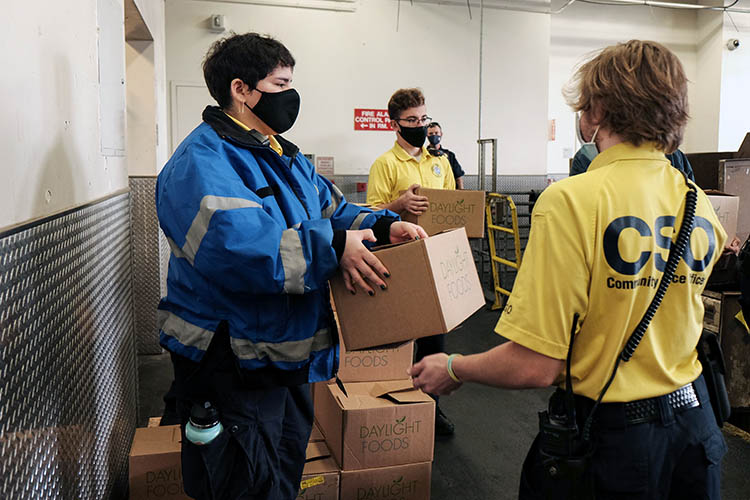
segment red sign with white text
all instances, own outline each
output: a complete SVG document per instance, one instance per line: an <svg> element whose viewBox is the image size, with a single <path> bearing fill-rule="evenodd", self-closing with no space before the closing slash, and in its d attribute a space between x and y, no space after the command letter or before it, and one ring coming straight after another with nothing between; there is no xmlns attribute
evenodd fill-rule
<svg viewBox="0 0 750 500"><path fill-rule="evenodd" d="M387 110L377 109L362 109L354 108L354 130L388 131L393 130L390 125L390 120Z"/></svg>

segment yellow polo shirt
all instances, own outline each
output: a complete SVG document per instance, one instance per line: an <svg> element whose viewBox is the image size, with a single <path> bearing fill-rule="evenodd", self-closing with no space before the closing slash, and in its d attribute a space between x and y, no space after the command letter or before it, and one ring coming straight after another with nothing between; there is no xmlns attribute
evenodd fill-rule
<svg viewBox="0 0 750 500"><path fill-rule="evenodd" d="M422 146L422 153L419 161L410 155L396 142L392 148L375 160L370 169L367 192L367 203L376 206L392 202L400 196L400 192L408 189L411 185L416 184L426 188L439 189L455 189L455 180L446 154L440 157L431 155L426 148Z"/></svg>
<svg viewBox="0 0 750 500"><path fill-rule="evenodd" d="M574 313L579 313L580 321L573 349L571 372L574 392L595 400L611 374L616 359L653 297L667 259L670 240L675 241L683 218L687 189L683 175L669 164L663 153L648 144L637 147L624 142L605 150L594 159L587 173L552 184L540 197L533 211L530 237L512 293L496 328L497 333L536 352L561 360L566 358ZM680 262L662 303L631 360L621 364L612 384L604 397L604 402L625 402L667 394L697 378L702 370L695 351L702 330L703 310L701 294L713 266L723 251L726 235L703 191L699 189L696 217L688 251Z"/></svg>
<svg viewBox="0 0 750 500"><path fill-rule="evenodd" d="M276 152L279 156L283 156L283 149L274 136L269 136L269 147ZM231 119L239 126L245 130L250 132L250 128L243 123L232 116L225 112L226 115Z"/></svg>

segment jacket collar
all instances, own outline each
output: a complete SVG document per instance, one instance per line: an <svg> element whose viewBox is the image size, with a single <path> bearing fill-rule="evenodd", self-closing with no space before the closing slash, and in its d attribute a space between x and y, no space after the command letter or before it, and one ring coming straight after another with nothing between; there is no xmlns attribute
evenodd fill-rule
<svg viewBox="0 0 750 500"><path fill-rule="evenodd" d="M204 110L202 116L203 121L207 123L223 139L228 140L241 147L249 149L270 149L269 140L254 130L248 131L244 130L239 126L217 106L207 106ZM275 137L282 149L284 155L291 158L295 158L300 149L296 145L277 134Z"/></svg>

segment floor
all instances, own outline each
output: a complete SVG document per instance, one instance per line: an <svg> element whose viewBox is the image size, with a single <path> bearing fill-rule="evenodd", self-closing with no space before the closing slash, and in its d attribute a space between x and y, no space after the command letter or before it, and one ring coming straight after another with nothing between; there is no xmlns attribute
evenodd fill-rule
<svg viewBox="0 0 750 500"><path fill-rule="evenodd" d="M539 390L507 391L472 385L468 385L449 397L441 398L441 408L456 424L456 433L454 437L436 442L432 482L432 500L458 499L465 500L500 500L516 498L521 466L527 450L537 430L537 411L545 407L550 389ZM728 424L723 430L729 449L723 463L722 500L750 500L750 435ZM161 415L163 404L161 399L171 380L172 372L168 355L139 356L139 425L146 425L148 417ZM460 328L447 336L447 351L468 353L486 350L504 340L492 332L500 313L481 309Z"/></svg>

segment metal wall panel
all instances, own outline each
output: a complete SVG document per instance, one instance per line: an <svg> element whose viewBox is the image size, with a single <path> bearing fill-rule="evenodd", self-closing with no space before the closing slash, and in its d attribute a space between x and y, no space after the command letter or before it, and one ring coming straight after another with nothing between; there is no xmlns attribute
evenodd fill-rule
<svg viewBox="0 0 750 500"><path fill-rule="evenodd" d="M168 245L160 243L160 238L164 238L160 229L156 213L155 198L156 177L130 177L132 222L132 232L134 316L137 350L138 354L158 354L162 352L159 340L156 311L162 292L162 268L166 269L166 265L162 266L162 247L169 251Z"/></svg>
<svg viewBox="0 0 750 500"><path fill-rule="evenodd" d="M127 487L128 454L136 423L137 379L133 329L129 194L123 193L98 202L0 234L0 499L98 499L123 498Z"/></svg>

